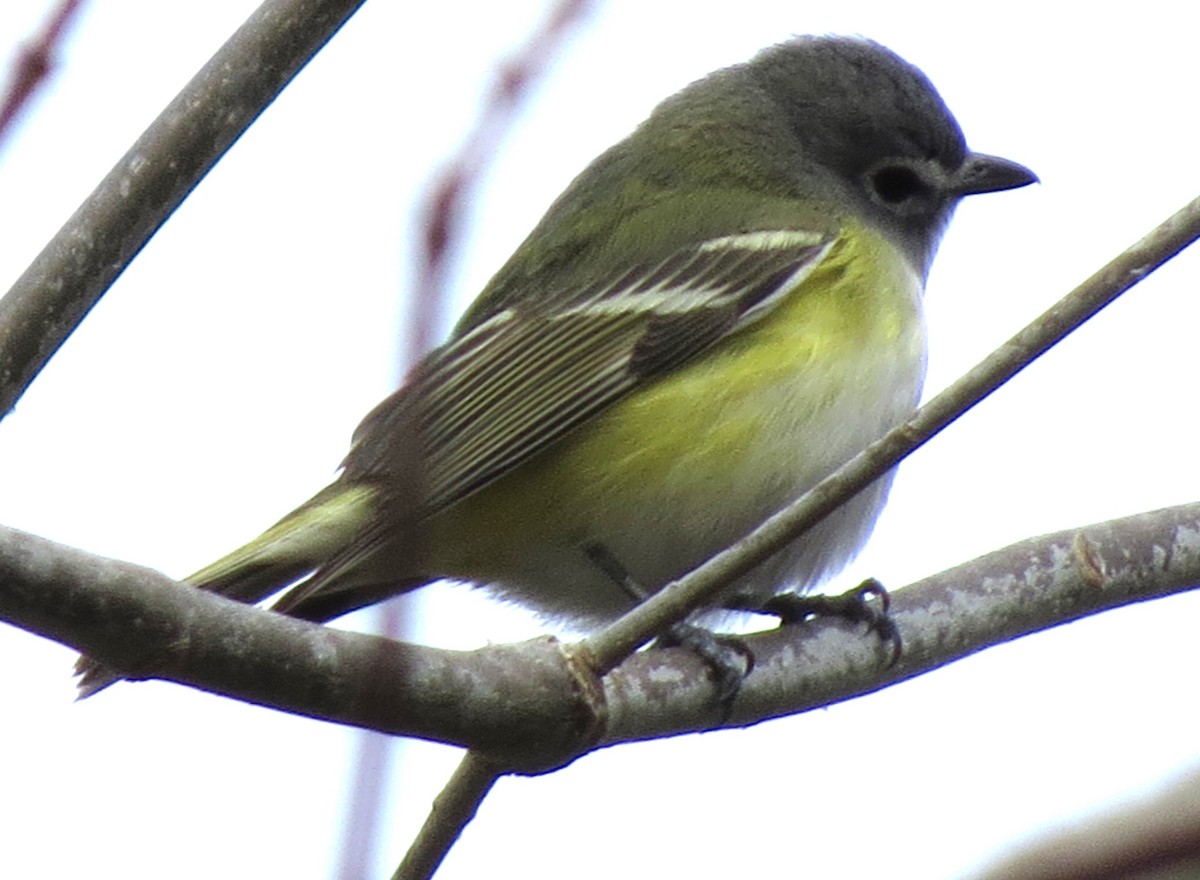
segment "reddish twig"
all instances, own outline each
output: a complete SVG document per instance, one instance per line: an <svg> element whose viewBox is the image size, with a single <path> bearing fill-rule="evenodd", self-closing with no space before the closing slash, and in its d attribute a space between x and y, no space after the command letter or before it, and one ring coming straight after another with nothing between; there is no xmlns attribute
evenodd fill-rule
<svg viewBox="0 0 1200 880"><path fill-rule="evenodd" d="M478 120L455 155L434 178L420 210L423 232L417 257L413 312L408 321L407 348L401 350L402 363L413 364L431 347L450 299L446 285L450 256L463 233L464 221L470 196L495 156L505 135L510 131L519 108L546 71L572 27L589 11L589 0L558 0L522 47L499 64L492 87ZM352 876L371 862L386 791L376 781L388 766L393 739L364 734L360 741L351 800L347 810L340 876ZM406 616L393 602L380 607L382 633L397 640L405 634ZM434 865L445 854L435 846Z"/></svg>
<svg viewBox="0 0 1200 880"><path fill-rule="evenodd" d="M72 19L82 6L83 0L62 0L52 13L40 35L31 42L18 47L12 68L12 75L0 106L0 142L5 137L19 113L30 101L37 88L44 82L56 65L56 51L65 38L66 31Z"/></svg>
<svg viewBox="0 0 1200 880"><path fill-rule="evenodd" d="M511 128L517 111L536 83L548 70L551 59L560 48L571 28L590 11L590 0L559 0L522 48L501 63L480 117L458 152L435 177L420 212L424 220L415 291L416 295L409 340L409 363L431 348L434 331L439 327L448 298L445 286L449 256L462 234L467 202L482 175L493 160L504 137Z"/></svg>

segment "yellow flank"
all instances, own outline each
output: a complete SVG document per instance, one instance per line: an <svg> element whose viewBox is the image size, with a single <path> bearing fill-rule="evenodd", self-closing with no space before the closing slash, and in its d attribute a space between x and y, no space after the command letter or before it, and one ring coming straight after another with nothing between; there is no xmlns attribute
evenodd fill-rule
<svg viewBox="0 0 1200 880"><path fill-rule="evenodd" d="M904 259L878 236L859 227L845 230L823 261L765 316L687 364L633 392L530 461L431 520L432 573L480 582L513 584L512 593L566 591L576 603L579 589L614 594L593 610L602 615L621 600L582 554L586 543L602 542L643 586L653 589L722 549L889 428L915 406L924 364L924 339L920 308L921 281ZM581 579L583 584L551 586L555 579Z"/></svg>

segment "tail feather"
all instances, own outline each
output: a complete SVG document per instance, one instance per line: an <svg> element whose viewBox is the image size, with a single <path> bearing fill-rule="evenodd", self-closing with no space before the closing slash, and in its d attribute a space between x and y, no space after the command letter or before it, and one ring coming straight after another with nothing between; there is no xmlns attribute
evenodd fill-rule
<svg viewBox="0 0 1200 880"><path fill-rule="evenodd" d="M338 481L326 488L250 542L184 579L184 583L249 604L256 603L282 590L316 570L329 559L341 553L370 523L376 508L376 492L368 486ZM79 700L85 698L124 678L123 674L87 656L81 656L75 664Z"/></svg>
<svg viewBox="0 0 1200 880"><path fill-rule="evenodd" d="M286 516L255 539L184 579L188 584L247 603L256 603L281 590L341 552L370 521L375 507L375 491L366 486L334 483Z"/></svg>

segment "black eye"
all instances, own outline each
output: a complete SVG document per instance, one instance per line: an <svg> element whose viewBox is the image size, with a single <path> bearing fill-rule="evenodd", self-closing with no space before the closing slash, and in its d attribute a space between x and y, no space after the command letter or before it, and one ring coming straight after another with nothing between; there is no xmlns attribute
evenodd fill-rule
<svg viewBox="0 0 1200 880"><path fill-rule="evenodd" d="M869 176L869 182L878 198L887 205L898 205L925 195L930 189L926 182L911 168L904 166L884 166L872 172Z"/></svg>

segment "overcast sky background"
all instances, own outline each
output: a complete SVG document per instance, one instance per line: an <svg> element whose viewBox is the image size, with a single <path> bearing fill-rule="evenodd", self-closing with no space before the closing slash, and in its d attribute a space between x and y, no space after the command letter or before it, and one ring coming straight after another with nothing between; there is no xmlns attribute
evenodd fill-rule
<svg viewBox="0 0 1200 880"><path fill-rule="evenodd" d="M393 387L418 196L472 123L498 60L524 40L543 14L543 2L412 4L372 0L269 110L152 241L0 427L0 523L181 577L255 534L331 478L359 418ZM1200 763L1195 644L1200 594L1121 610L1001 647L867 698L753 728L608 749L547 778L502 780L438 877L477 878L509 864L527 877L762 876L953 878L1013 843L1139 794ZM1022 161L1042 176L1042 186L968 200L960 210L936 261L927 296L932 352L927 393L936 391L1200 190L1192 12L1177 2L1140 2L1118 17L1078 4L683 2L613 0L580 27L485 179L453 284L460 307L471 299L574 174L679 86L796 32L864 33L924 68L957 116L973 148ZM0 672L5 704L0 765L0 875L31 878L75 876L328 878L334 869L356 733L160 683L125 685L76 706L67 649L0 625ZM1199 255L1186 253L905 464L871 546L833 588L873 575L895 587L1020 538L1200 498L1195 449ZM90 2L55 76L0 153L0 290L9 284L180 87L257 5L250 0L180 3ZM464 648L531 636L545 625L461 589L431 588L422 602L421 642ZM377 875L395 866L459 752L423 743L407 748L395 770ZM49 5L42 0L0 3L0 52L35 31Z"/></svg>

